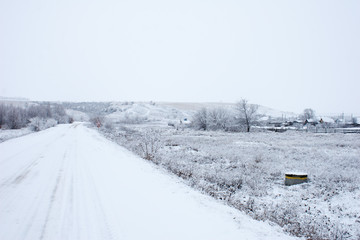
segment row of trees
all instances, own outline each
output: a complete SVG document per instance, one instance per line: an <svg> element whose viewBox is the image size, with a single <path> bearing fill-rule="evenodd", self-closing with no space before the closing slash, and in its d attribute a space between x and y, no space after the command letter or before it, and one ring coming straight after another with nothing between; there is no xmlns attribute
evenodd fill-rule
<svg viewBox="0 0 360 240"><path fill-rule="evenodd" d="M242 99L242 100L236 103L234 108L226 108L222 107L210 108L203 108L197 111L194 115L192 121L192 127L198 130L213 130L236 131L243 131L250 132L251 126L257 124L259 119L261 116L258 112L258 105L250 104L246 99ZM316 120L316 115L314 110L310 108L307 108L297 117L305 123L306 120ZM356 118L353 121L353 123L357 123Z"/></svg>
<svg viewBox="0 0 360 240"><path fill-rule="evenodd" d="M203 108L196 112L193 117L192 122L193 127L199 130L214 130L235 131L239 131L243 130L249 132L252 125L258 120L259 116L257 112L258 108L258 105L251 104L245 99L243 99L237 103L236 102L235 108L232 110L223 107L219 107L211 109Z"/></svg>
<svg viewBox="0 0 360 240"><path fill-rule="evenodd" d="M32 123L36 125L43 123L47 119L52 119L54 123L66 123L71 120L66 114L65 110L62 105L56 104L49 105L51 104L28 105L24 107L19 107L11 105L0 104L0 128L5 129L19 129L27 126ZM35 128L37 127L34 126L35 130L40 130Z"/></svg>

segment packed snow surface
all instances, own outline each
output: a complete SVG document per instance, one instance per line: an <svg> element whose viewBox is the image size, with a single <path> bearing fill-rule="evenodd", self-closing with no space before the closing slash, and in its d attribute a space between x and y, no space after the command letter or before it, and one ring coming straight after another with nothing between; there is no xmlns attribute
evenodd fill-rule
<svg viewBox="0 0 360 240"><path fill-rule="evenodd" d="M193 190L177 179L132 154L123 148L107 140L94 130L89 129L78 123L70 125L62 125L43 131L0 143L0 239L87 239L187 239L292 239L277 228L262 222L258 222L239 212Z"/></svg>

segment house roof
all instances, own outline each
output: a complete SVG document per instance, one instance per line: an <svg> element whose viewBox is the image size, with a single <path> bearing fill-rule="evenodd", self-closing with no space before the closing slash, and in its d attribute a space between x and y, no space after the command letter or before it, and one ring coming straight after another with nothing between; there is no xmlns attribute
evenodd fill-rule
<svg viewBox="0 0 360 240"><path fill-rule="evenodd" d="M320 119L324 120L323 121L323 122L328 123L335 123L335 122L332 118L326 117L321 117Z"/></svg>

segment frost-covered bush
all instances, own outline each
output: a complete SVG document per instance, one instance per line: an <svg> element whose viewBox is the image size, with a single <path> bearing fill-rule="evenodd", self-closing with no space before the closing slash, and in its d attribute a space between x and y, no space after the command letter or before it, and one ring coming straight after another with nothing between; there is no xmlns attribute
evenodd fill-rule
<svg viewBox="0 0 360 240"><path fill-rule="evenodd" d="M25 110L17 107L9 107L7 112L6 115L6 125L11 129L19 129L26 126L26 114Z"/></svg>
<svg viewBox="0 0 360 240"><path fill-rule="evenodd" d="M96 115L90 118L90 122L95 126L99 128L103 126L105 122L105 117L100 115Z"/></svg>
<svg viewBox="0 0 360 240"><path fill-rule="evenodd" d="M105 128L109 131L113 131L114 130L114 126L112 122L110 121L106 121L104 125Z"/></svg>
<svg viewBox="0 0 360 240"><path fill-rule="evenodd" d="M54 119L47 119L36 117L29 120L30 121L29 126L32 131L39 131L44 130L48 128L53 127L57 125L57 121Z"/></svg>
<svg viewBox="0 0 360 240"><path fill-rule="evenodd" d="M51 108L51 113L52 117L50 117L54 119L58 122L56 123L62 124L69 123L70 117L67 115L63 106L59 104L53 104L53 106Z"/></svg>
<svg viewBox="0 0 360 240"><path fill-rule="evenodd" d="M141 156L145 159L150 160L154 160L156 154L161 147L162 144L160 140L160 135L158 131L149 130L139 135L138 134L137 142L138 142L137 146L137 150L140 156Z"/></svg>
<svg viewBox="0 0 360 240"><path fill-rule="evenodd" d="M192 124L191 122L192 127L196 129L197 130L207 130L208 124L207 122L208 118L208 111L206 108L202 108L193 115L192 120Z"/></svg>
<svg viewBox="0 0 360 240"><path fill-rule="evenodd" d="M11 105L0 104L0 128L18 129L26 127L29 123L30 128L32 128L37 131L48 127L53 125L53 120L55 120L56 124L61 123L69 123L69 118L66 114L63 106L59 104L41 103L27 103L20 107L16 107Z"/></svg>
<svg viewBox="0 0 360 240"><path fill-rule="evenodd" d="M217 108L210 109L208 112L208 116L207 125L208 123L207 129L212 130L224 130L224 131L228 130L228 128L234 124L233 120L234 118L231 113L231 112L224 108L217 107Z"/></svg>
<svg viewBox="0 0 360 240"><path fill-rule="evenodd" d="M221 107L216 107L218 108L210 108L212 109L203 108L199 110L193 115L192 122L192 127L198 130L210 130L214 131L219 130L228 131L228 130L233 128L234 124L235 124L234 119L232 112L225 108Z"/></svg>

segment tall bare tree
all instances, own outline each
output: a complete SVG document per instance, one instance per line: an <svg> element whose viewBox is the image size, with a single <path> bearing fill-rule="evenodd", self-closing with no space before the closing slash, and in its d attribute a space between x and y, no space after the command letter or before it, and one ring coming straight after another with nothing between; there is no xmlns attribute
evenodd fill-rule
<svg viewBox="0 0 360 240"><path fill-rule="evenodd" d="M258 105L248 103L248 100L244 99L240 99L242 100L237 103L236 104L236 109L238 114L237 118L240 125L245 127L246 128L246 132L250 132L250 129L253 124L257 121L258 117L257 111L258 109Z"/></svg>
<svg viewBox="0 0 360 240"><path fill-rule="evenodd" d="M302 117L304 120L311 119L315 119L316 115L315 116L315 111L313 109L309 108L305 109L304 109Z"/></svg>

